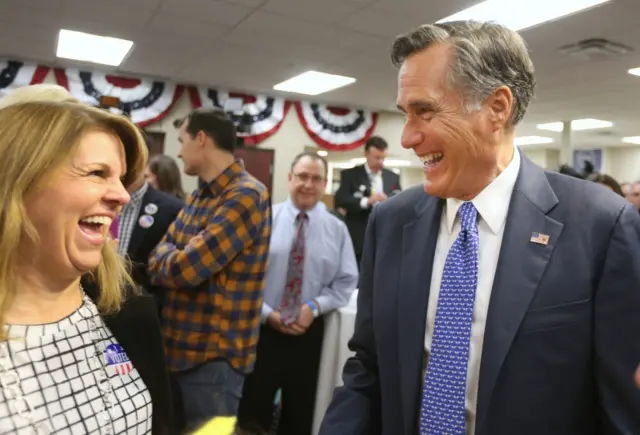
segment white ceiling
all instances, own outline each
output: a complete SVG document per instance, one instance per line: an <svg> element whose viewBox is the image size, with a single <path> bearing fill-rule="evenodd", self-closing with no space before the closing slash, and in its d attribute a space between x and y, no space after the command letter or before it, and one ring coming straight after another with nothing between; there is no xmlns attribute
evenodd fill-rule
<svg viewBox="0 0 640 435"><path fill-rule="evenodd" d="M117 71L170 79L184 83L204 84L234 89L273 93L273 85L305 70L313 69L356 77L356 84L313 98L317 100L391 111L395 105L396 72L389 62L389 48L396 35L418 25L439 20L480 0L12 0L0 0L0 56L39 61L52 65L78 66L55 58L56 33L62 28L130 39L136 43L134 50ZM558 134L536 131L535 123L590 117L616 122L608 137L594 131L574 133L575 141L589 145L618 145L620 137L640 135L638 102L640 98L640 78L626 74L629 68L640 66L640 0L614 0L603 6L522 32L529 45L537 71L537 96L520 130L519 135L539 134L560 138ZM613 60L593 61L577 59L558 53L558 47L592 37L604 38L633 47L632 53Z"/></svg>

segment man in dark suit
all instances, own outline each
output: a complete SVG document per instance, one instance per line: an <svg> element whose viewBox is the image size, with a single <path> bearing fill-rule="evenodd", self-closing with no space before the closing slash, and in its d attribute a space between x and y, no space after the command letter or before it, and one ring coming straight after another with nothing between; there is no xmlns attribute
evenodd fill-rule
<svg viewBox="0 0 640 435"><path fill-rule="evenodd" d="M388 146L387 142L381 137L373 136L365 144L366 163L341 172L339 188L335 195L335 207L347 210L344 219L347 226L353 243L358 264L361 258L365 231L368 219L372 209L387 198L401 191L399 176L390 170L383 168Z"/></svg>
<svg viewBox="0 0 640 435"><path fill-rule="evenodd" d="M514 143L514 128L524 115L535 85L533 66L521 36L497 24L461 22L427 25L396 39L391 57L400 68L397 104L407 115L401 143L424 161L426 186L412 188L375 207L366 232L355 331L349 346L356 354L344 365L344 386L337 389L319 435L542 435L616 435L640 433L640 391L634 385L634 372L640 358L640 216L623 198L592 183L541 169L520 154Z"/></svg>
<svg viewBox="0 0 640 435"><path fill-rule="evenodd" d="M158 244L184 205L183 201L172 195L155 190L143 178L129 189L131 197L130 202L124 206L120 214L118 225L119 253L128 255L132 263L132 276L135 282L155 298L160 311L163 298L163 290L151 284L147 275L148 260L150 253Z"/></svg>

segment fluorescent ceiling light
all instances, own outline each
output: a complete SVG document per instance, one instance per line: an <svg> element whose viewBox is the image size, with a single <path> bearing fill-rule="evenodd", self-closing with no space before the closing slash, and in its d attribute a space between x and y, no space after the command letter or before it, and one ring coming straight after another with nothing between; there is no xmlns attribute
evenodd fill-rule
<svg viewBox="0 0 640 435"><path fill-rule="evenodd" d="M514 140L514 144L517 146L527 145L546 144L554 142L553 138L538 136L524 136L520 137L516 137Z"/></svg>
<svg viewBox="0 0 640 435"><path fill-rule="evenodd" d="M133 46L133 41L116 38L96 35L62 29L59 34L56 57L89 62L113 66L120 65Z"/></svg>
<svg viewBox="0 0 640 435"><path fill-rule="evenodd" d="M330 91L353 83L357 80L354 78L330 74L314 71L308 71L276 85L272 88L275 90L310 95L316 95Z"/></svg>
<svg viewBox="0 0 640 435"><path fill-rule="evenodd" d="M318 152L317 150L317 154L320 156L325 157L328 155L328 152L323 150L319 150Z"/></svg>
<svg viewBox="0 0 640 435"><path fill-rule="evenodd" d="M635 136L631 137L624 137L622 138L622 142L631 144L635 144L640 145L640 136Z"/></svg>
<svg viewBox="0 0 640 435"><path fill-rule="evenodd" d="M612 0L547 0L527 1L505 0L487 0L438 21L437 23L461 20L495 21L515 31L519 31L546 22L558 19L607 2Z"/></svg>
<svg viewBox="0 0 640 435"><path fill-rule="evenodd" d="M632 75L640 76L640 67L636 68L633 68L628 70L628 73Z"/></svg>
<svg viewBox="0 0 640 435"><path fill-rule="evenodd" d="M603 128L608 128L613 126L613 122L589 118L583 119L571 120L571 130L575 131L596 129ZM558 132L563 132L563 122L551 122L553 123L538 124L537 127L538 129Z"/></svg>

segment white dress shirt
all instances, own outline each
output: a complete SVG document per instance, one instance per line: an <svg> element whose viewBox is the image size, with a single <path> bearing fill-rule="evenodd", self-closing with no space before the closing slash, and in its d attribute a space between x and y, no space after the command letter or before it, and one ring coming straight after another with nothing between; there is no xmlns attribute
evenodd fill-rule
<svg viewBox="0 0 640 435"><path fill-rule="evenodd" d="M357 286L358 269L353 246L347 227L342 221L328 212L325 205L319 202L314 208L307 212L308 222L305 227L305 252L302 291L302 302L305 303L313 299L317 301L322 315L347 305L353 292ZM269 251L269 261L266 273L262 318L265 322L269 314L281 304L287 277L289 257L293 240L296 233L296 217L299 211L290 200L273 206L272 229Z"/></svg>
<svg viewBox="0 0 640 435"><path fill-rule="evenodd" d="M471 332L466 393L467 435L474 435L479 375L486 319L509 206L512 193L520 169L520 159L518 150L516 146L512 160L501 174L471 201L478 212L479 254L477 285ZM434 258L428 305L425 344L427 362L431 346L441 280L447 255L462 228L456 213L463 202L449 198L442 216Z"/></svg>
<svg viewBox="0 0 640 435"><path fill-rule="evenodd" d="M373 173L365 161L364 167L366 172L368 176L371 181L370 190L371 193L384 193L384 189L382 175L382 170L378 171L377 173ZM368 201L369 197L363 197L360 202L361 208L365 209L369 208Z"/></svg>

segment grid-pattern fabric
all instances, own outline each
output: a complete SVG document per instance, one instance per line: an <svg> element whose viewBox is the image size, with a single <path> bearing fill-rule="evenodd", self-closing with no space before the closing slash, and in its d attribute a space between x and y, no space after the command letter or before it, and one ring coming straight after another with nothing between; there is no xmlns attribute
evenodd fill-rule
<svg viewBox="0 0 640 435"><path fill-rule="evenodd" d="M131 195L130 202L125 205L122 209L119 217L118 230L118 236L119 240L118 247L118 251L121 255L125 255L127 253L131 238L133 232L137 223L144 196L148 189L148 184L146 181L143 186Z"/></svg>
<svg viewBox="0 0 640 435"><path fill-rule="evenodd" d="M458 212L461 224L461 231L450 249L445 262L435 319L432 344L423 391L420 431L420 435L465 435L465 397L471 329L477 284L479 241L477 222L477 211L471 202L464 202Z"/></svg>
<svg viewBox="0 0 640 435"><path fill-rule="evenodd" d="M101 370L95 367L96 344L111 384L114 404L109 410L114 434L133 435L152 434L152 405L150 395L137 370L130 365L126 368L108 365L105 351L109 345L117 345L115 339L102 321L93 302L86 296L83 305L68 317L56 323L31 326L14 325L7 327L11 339L7 343L11 368L18 375L20 392L34 408L33 422L16 413L4 388L0 387L0 434L33 435L32 422L45 429L45 433L64 435L100 434L99 419L104 403L99 386ZM96 341L95 333L102 338Z"/></svg>
<svg viewBox="0 0 640 435"><path fill-rule="evenodd" d="M223 358L239 371L247 373L253 369L258 336L271 230L271 214L268 193L264 185L246 172L238 163L234 162L214 180L194 192L149 259L149 272L152 283L168 288L163 313L163 327L168 365L171 371L183 371L215 358Z"/></svg>

